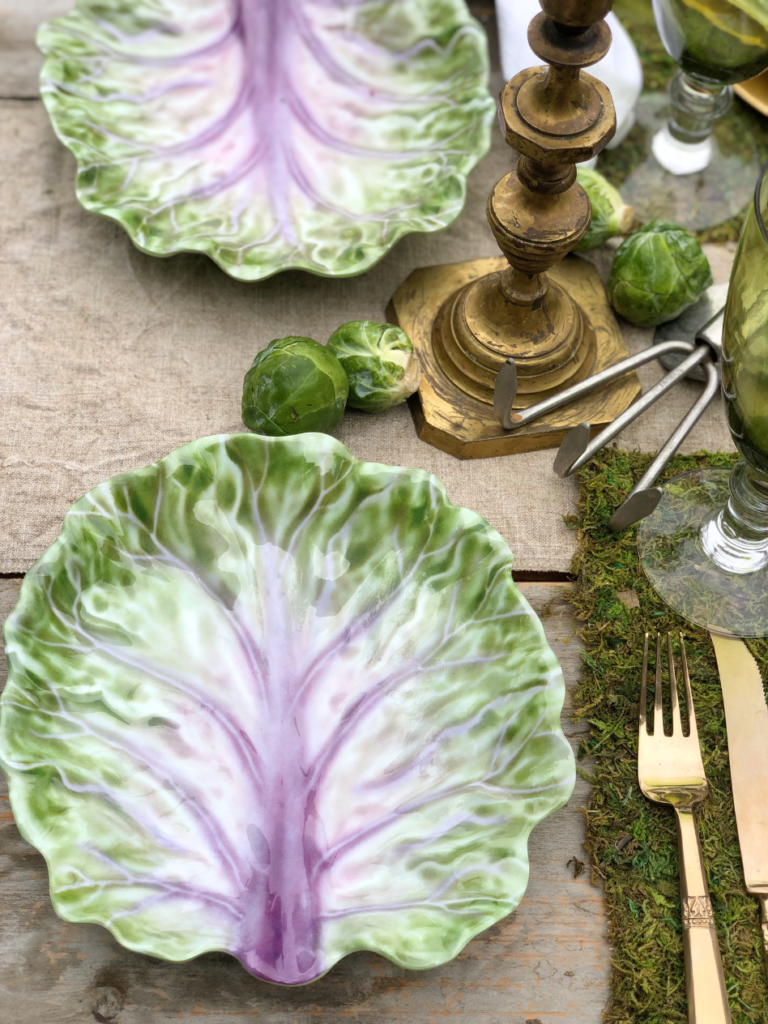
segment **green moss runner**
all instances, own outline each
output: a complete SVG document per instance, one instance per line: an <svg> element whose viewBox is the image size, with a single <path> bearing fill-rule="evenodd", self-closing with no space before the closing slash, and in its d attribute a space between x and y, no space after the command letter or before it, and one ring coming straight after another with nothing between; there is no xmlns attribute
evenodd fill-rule
<svg viewBox="0 0 768 1024"><path fill-rule="evenodd" d="M696 716L710 793L699 814L699 827L716 919L734 1024L764 1024L768 1019L768 985L762 960L758 901L745 892L730 786L724 714L715 659L708 634L677 617L656 595L643 576L636 550L636 527L615 536L607 527L609 518L646 469L652 456L609 449L581 470L578 513L572 524L579 532L579 548L574 561L576 613L585 647L581 680L576 696L576 715L590 722L590 737L580 753L594 756L597 764L589 777L594 785L587 812L587 845L594 871L604 886L613 955L612 1002L604 1016L605 1024L668 1024L687 1021L675 819L672 810L648 802L639 791L636 760L640 679L644 631L683 631L692 682ZM731 466L735 454L676 456L665 473L665 478L705 464ZM766 679L768 675L768 640L748 641ZM636 593L640 607L628 607L635 602L626 592Z"/></svg>

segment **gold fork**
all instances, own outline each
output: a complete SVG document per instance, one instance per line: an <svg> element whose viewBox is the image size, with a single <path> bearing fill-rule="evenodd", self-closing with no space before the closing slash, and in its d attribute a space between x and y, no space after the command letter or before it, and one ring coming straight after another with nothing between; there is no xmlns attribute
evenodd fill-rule
<svg viewBox="0 0 768 1024"><path fill-rule="evenodd" d="M688 710L689 736L684 736L677 688L671 635L667 634L669 693L673 734L665 736L663 721L661 636L656 636L656 664L653 733L649 733L646 709L649 634L645 633L639 721L638 776L641 790L648 799L673 806L677 818L680 864L681 898L689 1024L724 1024L731 1021L720 952L693 807L707 797L708 787L701 755L683 638L680 633L680 649L685 695Z"/></svg>

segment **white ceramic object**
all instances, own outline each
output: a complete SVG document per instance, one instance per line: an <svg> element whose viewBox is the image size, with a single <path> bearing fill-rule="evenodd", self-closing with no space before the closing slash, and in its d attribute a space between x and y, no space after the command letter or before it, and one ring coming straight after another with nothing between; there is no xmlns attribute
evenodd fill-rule
<svg viewBox="0 0 768 1024"><path fill-rule="evenodd" d="M633 42L615 14L609 13L606 19L613 36L612 46L605 58L587 70L610 88L617 113L618 131L607 148L616 148L626 137L635 123L635 111L643 86L643 75L641 63ZM525 68L542 63L530 48L527 39L528 25L532 18L541 11L539 0L496 0L502 67L505 79L509 80Z"/></svg>

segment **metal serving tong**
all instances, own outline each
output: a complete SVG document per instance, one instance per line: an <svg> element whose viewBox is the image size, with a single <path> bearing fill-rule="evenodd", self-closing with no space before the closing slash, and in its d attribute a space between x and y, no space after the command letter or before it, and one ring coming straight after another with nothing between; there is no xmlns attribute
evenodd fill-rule
<svg viewBox="0 0 768 1024"><path fill-rule="evenodd" d="M507 360L496 378L494 394L494 411L505 429L516 429L606 384L656 358L674 367L667 375L590 441L591 425L586 422L576 425L564 438L553 464L554 471L563 478L572 475L619 433L687 375L704 374L705 389L662 447L645 474L609 521L609 527L617 533L651 514L661 500L662 488L653 486L660 474L717 393L720 383L719 363L721 358L726 287L717 285L707 290L702 297L685 315L680 331L688 337L661 341L638 354L627 358L548 399L522 410L513 410L512 405L517 389L517 375L513 359Z"/></svg>

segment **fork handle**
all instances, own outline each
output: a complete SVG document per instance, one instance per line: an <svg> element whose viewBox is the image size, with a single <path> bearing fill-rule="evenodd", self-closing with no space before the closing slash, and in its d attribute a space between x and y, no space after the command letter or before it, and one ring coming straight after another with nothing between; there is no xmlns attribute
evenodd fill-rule
<svg viewBox="0 0 768 1024"><path fill-rule="evenodd" d="M716 931L712 905L709 895L701 848L693 810L676 807L681 868L681 895L689 1024L730 1024L731 1020L719 944Z"/></svg>

